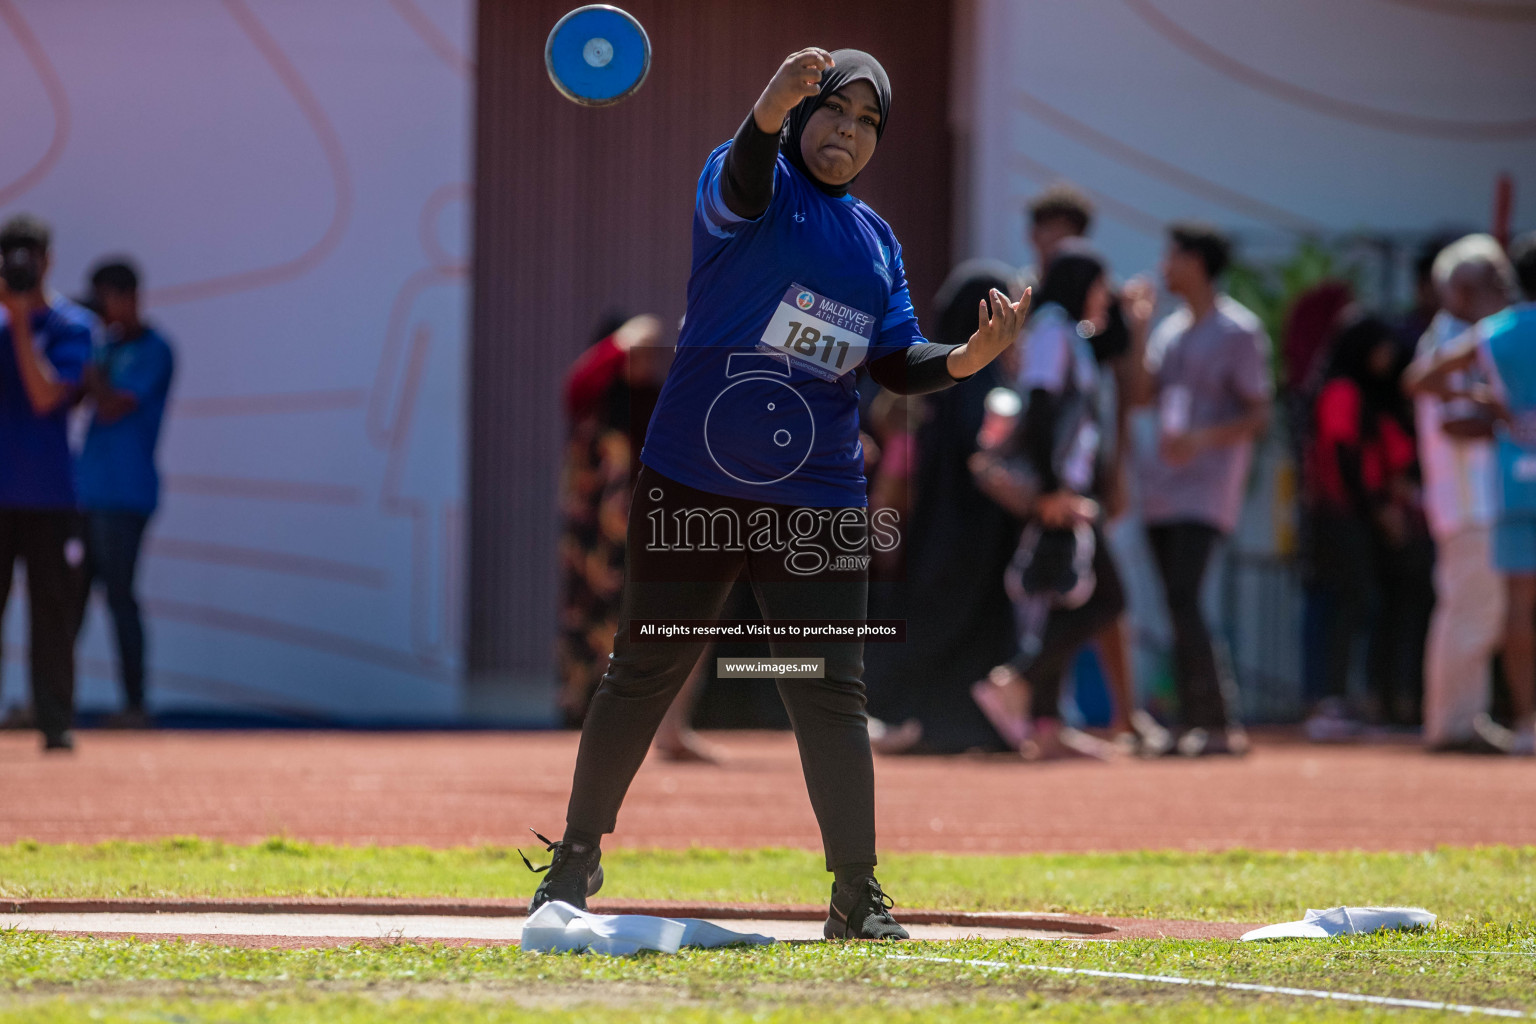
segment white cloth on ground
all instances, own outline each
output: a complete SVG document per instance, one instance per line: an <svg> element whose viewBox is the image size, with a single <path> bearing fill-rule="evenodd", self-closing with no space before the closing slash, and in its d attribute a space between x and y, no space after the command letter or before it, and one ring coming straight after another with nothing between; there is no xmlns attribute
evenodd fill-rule
<svg viewBox="0 0 1536 1024"><path fill-rule="evenodd" d="M1423 908L1401 907L1352 907L1340 906L1324 910L1308 909L1303 920L1266 926L1245 933L1241 938L1246 941L1286 938L1323 938L1349 934L1367 934L1383 930L1394 930L1433 926L1437 916Z"/></svg>
<svg viewBox="0 0 1536 1024"><path fill-rule="evenodd" d="M685 946L711 948L735 944L762 945L775 943L775 938L755 933L739 933L700 919L676 919L639 915L598 915L585 912L559 900L543 904L524 924L520 945L525 952L572 952L589 951L605 955L622 956L631 955L643 949L672 953Z"/></svg>

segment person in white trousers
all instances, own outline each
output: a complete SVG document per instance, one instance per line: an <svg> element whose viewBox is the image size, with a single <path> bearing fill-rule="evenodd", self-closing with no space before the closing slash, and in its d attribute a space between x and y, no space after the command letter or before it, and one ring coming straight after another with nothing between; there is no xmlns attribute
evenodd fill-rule
<svg viewBox="0 0 1536 1024"><path fill-rule="evenodd" d="M1478 743L1478 720L1489 708L1491 659L1502 643L1506 590L1491 557L1491 539L1497 508L1491 414L1475 396L1479 384L1474 371L1451 383L1457 395L1448 399L1408 386L1414 395L1427 518L1437 547L1435 574L1436 602L1426 646L1423 742L1429 750L1465 749ZM1511 300L1512 271L1500 245L1489 235L1469 235L1447 246L1434 261L1433 277L1442 305L1418 344L1415 362L1423 366L1481 319L1505 308Z"/></svg>

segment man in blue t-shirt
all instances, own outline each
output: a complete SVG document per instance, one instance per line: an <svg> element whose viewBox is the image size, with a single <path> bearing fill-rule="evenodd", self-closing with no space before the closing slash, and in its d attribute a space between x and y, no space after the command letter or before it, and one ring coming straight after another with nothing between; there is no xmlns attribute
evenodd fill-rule
<svg viewBox="0 0 1536 1024"><path fill-rule="evenodd" d="M124 259L100 263L90 276L93 301L106 326L106 342L83 375L83 396L94 403L94 411L77 472L80 505L86 522L86 583L81 592L81 622L93 582L103 583L114 626L126 707L117 724L127 727L144 727L144 631L135 592L136 566L145 529L158 504L159 484L155 453L173 373L174 357L166 338L139 318L138 271Z"/></svg>
<svg viewBox="0 0 1536 1024"><path fill-rule="evenodd" d="M46 289L52 231L36 217L18 215L0 226L0 616L4 610L17 560L26 563L30 622L30 679L35 720L48 750L71 750L74 685L74 611L82 552L74 534L76 497L67 434L67 414L91 351L94 320L87 311Z"/></svg>

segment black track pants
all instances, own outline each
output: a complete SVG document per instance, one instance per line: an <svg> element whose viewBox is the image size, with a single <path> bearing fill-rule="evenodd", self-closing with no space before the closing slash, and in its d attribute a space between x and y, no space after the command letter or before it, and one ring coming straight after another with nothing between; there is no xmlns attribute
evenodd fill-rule
<svg viewBox="0 0 1536 1024"><path fill-rule="evenodd" d="M845 528L834 538L836 510L804 509L755 503L694 490L645 467L639 473L629 518L624 589L612 661L593 697L583 728L567 818L567 826L595 835L613 832L621 803L668 708L705 646L706 641L650 641L630 636L634 619L715 619L734 581L745 570L765 619L816 619L849 623L866 618L868 567L828 569L802 574L790 570L786 551L754 550L752 531L775 517L783 535L802 534L800 568L814 568L820 560L817 547L830 556L854 553L847 543L860 532ZM873 765L866 724L861 642L817 640L772 643L773 657L824 658L824 679L784 679L777 685L796 735L809 796L821 830L828 867L875 862ZM688 531L687 549L680 549L680 526ZM701 550L711 530L716 550ZM858 551L867 555L867 539Z"/></svg>
<svg viewBox="0 0 1536 1024"><path fill-rule="evenodd" d="M1173 664L1180 719L1185 728L1223 729L1236 720L1233 715L1237 707L1236 685L1204 618L1200 600L1205 574L1223 534L1211 525L1191 521L1152 525L1147 532L1152 552L1159 569L1173 632Z"/></svg>
<svg viewBox="0 0 1536 1024"><path fill-rule="evenodd" d="M76 536L76 515L73 511L0 508L0 620L4 614L16 561L26 562L29 610L29 660L32 701L37 727L46 735L57 735L72 726L75 683L74 646L77 596L81 580L78 565L71 565L66 553L71 539Z"/></svg>

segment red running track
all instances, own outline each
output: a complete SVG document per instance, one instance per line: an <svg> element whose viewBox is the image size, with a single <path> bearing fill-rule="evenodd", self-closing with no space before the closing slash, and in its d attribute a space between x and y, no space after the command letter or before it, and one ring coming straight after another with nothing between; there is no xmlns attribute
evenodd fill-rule
<svg viewBox="0 0 1536 1024"><path fill-rule="evenodd" d="M1031 765L1007 757L887 758L876 761L881 849L1004 852L1142 849L1320 849L1419 850L1442 844L1536 844L1536 761L1426 755L1409 746L1318 747L1271 737L1246 759ZM167 732L80 732L74 755L43 755L35 733L0 733L0 841L84 842L191 834L245 843L277 834L316 842L430 845L527 844L529 826L559 834L577 741L572 733ZM722 733L708 737L730 757L724 768L647 762L634 785L610 846L821 847L789 734Z"/></svg>

